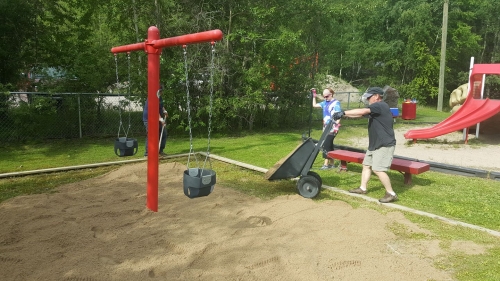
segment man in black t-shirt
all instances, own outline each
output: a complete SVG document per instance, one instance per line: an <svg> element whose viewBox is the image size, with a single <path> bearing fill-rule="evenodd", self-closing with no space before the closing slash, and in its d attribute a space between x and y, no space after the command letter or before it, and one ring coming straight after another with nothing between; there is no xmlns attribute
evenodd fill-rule
<svg viewBox="0 0 500 281"><path fill-rule="evenodd" d="M390 179L386 172L390 167L392 163L396 142L393 126L394 123L392 114L388 105L383 101L384 93L383 89L378 87L371 87L363 95L363 100L369 105L365 108L362 108L339 112L333 115L334 120L338 120L344 116L351 117L361 117L363 116L368 118L368 128L369 144L364 159L360 187L350 190L351 193L363 194L367 194L367 184L370 178L372 170L376 174L385 188L386 192L384 197L378 200L382 203L395 202L398 198L392 187Z"/></svg>

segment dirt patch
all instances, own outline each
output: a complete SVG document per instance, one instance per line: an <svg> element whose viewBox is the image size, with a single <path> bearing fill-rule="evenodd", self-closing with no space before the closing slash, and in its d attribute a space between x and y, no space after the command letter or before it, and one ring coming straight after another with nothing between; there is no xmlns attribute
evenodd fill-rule
<svg viewBox="0 0 500 281"><path fill-rule="evenodd" d="M452 280L450 273L434 268L432 258L439 244L423 241L402 239L389 230L389 226L400 223L413 232L427 233L395 211L385 215L370 209L354 209L345 202L337 201L318 202L295 195L284 196L271 200L261 200L224 187L223 175L218 175L219 183L210 196L194 199L187 198L182 192L182 176L185 166L177 163L160 164L159 212L154 213L145 209L146 193L146 163L125 165L117 170L96 178L60 187L57 193L17 197L1 203L0 256L0 280L7 280L413 280Z"/></svg>

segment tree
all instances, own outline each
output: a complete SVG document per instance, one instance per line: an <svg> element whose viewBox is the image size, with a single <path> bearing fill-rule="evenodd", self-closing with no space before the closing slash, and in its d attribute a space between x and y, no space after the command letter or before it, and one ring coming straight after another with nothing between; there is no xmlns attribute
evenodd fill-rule
<svg viewBox="0 0 500 281"><path fill-rule="evenodd" d="M4 0L0 0L0 20L2 23L0 27L0 83L6 84L9 83L16 83L21 77L21 70L29 56L23 49L24 42L36 36L35 30L36 23L34 13L34 7L37 2L25 0L14 1Z"/></svg>

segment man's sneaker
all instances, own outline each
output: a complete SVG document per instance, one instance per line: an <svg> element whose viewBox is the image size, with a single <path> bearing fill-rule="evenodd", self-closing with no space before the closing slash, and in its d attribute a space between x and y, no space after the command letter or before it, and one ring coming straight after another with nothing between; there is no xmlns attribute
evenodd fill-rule
<svg viewBox="0 0 500 281"><path fill-rule="evenodd" d="M364 190L360 188L355 188L357 189L352 189L348 191L351 193L362 194L366 194L367 192L367 190Z"/></svg>
<svg viewBox="0 0 500 281"><path fill-rule="evenodd" d="M337 167L334 165L328 165L328 169L334 169Z"/></svg>
<svg viewBox="0 0 500 281"><path fill-rule="evenodd" d="M165 157L168 155L166 153L162 152L160 152L159 155L161 157Z"/></svg>
<svg viewBox="0 0 500 281"><path fill-rule="evenodd" d="M379 200L380 203L388 203L397 201L398 199L397 195L391 195L391 194L386 192L384 197L380 199Z"/></svg>
<svg viewBox="0 0 500 281"><path fill-rule="evenodd" d="M331 169L331 165L324 165L318 170L326 170Z"/></svg>

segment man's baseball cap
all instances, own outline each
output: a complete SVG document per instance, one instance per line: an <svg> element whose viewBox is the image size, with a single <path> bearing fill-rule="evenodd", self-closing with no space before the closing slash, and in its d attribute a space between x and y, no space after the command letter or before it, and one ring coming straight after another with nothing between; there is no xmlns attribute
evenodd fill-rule
<svg viewBox="0 0 500 281"><path fill-rule="evenodd" d="M384 92L382 88L378 87L372 87L368 89L363 95L364 98L369 99L372 95L377 94L378 94L382 96L384 95Z"/></svg>

